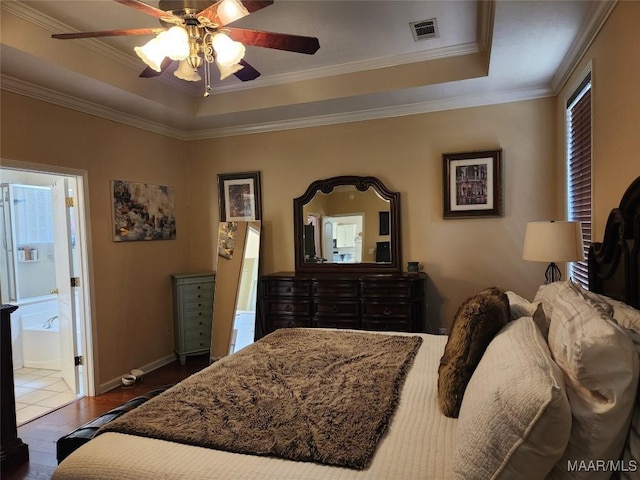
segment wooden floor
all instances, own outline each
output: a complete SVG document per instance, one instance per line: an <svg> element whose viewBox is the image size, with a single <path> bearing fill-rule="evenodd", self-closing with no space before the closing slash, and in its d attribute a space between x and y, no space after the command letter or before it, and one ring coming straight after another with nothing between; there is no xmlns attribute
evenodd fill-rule
<svg viewBox="0 0 640 480"><path fill-rule="evenodd" d="M56 441L61 437L87 422L134 397L138 396L163 385L174 384L207 366L209 362L209 354L188 357L186 363L183 367L178 361L146 374L142 382L128 388L118 388L96 397L85 397L68 405L18 427L18 437L28 445L30 458L28 463L2 472L1 479L6 480L21 480L25 479L34 480L50 479L57 465L56 454Z"/></svg>

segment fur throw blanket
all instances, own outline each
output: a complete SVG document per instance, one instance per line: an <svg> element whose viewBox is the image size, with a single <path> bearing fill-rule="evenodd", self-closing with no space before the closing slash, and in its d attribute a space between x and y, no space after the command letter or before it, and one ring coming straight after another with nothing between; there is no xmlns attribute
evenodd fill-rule
<svg viewBox="0 0 640 480"><path fill-rule="evenodd" d="M310 329L281 329L238 352L215 363L130 412L102 427L98 433L111 431L150 437L204 447L257 455L270 455L292 460L316 462L359 469L367 466L398 402L400 391L407 373L422 342L420 337L340 331L326 331Z"/></svg>

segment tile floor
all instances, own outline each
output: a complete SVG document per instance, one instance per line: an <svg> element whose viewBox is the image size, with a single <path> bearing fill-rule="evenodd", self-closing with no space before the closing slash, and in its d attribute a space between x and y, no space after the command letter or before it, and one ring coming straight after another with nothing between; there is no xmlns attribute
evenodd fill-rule
<svg viewBox="0 0 640 480"><path fill-rule="evenodd" d="M28 368L21 368L14 371L14 378L16 409L16 418L18 426L67 404L81 397L72 393L69 387L61 377L61 372L56 370Z"/></svg>

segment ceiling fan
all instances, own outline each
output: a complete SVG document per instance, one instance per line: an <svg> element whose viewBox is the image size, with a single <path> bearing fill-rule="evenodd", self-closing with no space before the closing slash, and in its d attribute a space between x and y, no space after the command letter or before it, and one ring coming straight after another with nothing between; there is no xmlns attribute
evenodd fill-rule
<svg viewBox="0 0 640 480"><path fill-rule="evenodd" d="M202 65L205 79L205 97L210 96L210 65L215 63L220 71L221 80L232 74L242 81L254 80L261 74L243 59L246 45L256 46L308 54L314 54L320 47L318 39L313 37L240 28L228 26L232 22L272 4L274 0L218 0L214 2L197 0L160 0L157 8L138 0L114 0L122 4L159 19L162 27L58 34L51 35L55 39L77 39L97 37L132 35L157 35L144 46L135 48L136 52L148 66L139 76L145 78L160 75L176 61L181 62L173 75L187 81L201 81L198 70Z"/></svg>

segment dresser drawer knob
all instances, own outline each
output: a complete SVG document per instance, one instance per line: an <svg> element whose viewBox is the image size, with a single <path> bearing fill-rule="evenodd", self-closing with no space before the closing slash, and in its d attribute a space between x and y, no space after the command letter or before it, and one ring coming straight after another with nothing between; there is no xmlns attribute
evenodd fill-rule
<svg viewBox="0 0 640 480"><path fill-rule="evenodd" d="M292 288L290 287L288 287L284 290L288 293L291 293L292 292Z"/></svg>
<svg viewBox="0 0 640 480"><path fill-rule="evenodd" d="M290 305L286 305L285 309L287 312L291 312L293 311L293 307Z"/></svg>
<svg viewBox="0 0 640 480"><path fill-rule="evenodd" d="M384 315L388 316L392 314L392 310L388 307L384 307L383 312Z"/></svg>

